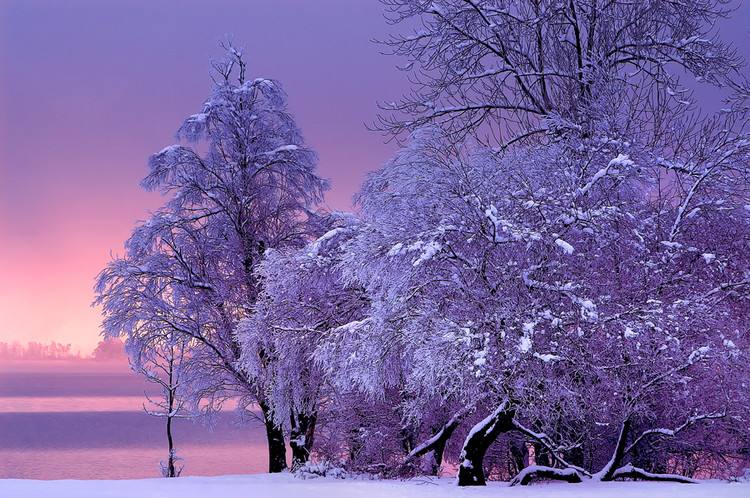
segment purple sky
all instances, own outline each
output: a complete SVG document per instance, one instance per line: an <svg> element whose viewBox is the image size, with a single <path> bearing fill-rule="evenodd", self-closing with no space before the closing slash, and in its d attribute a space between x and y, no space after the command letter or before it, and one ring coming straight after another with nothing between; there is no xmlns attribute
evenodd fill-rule
<svg viewBox="0 0 750 498"><path fill-rule="evenodd" d="M346 209L366 172L380 166L396 148L363 126L376 117L376 101L393 99L407 88L406 76L395 69L395 59L381 55L372 38L384 38L390 29L376 0L0 0L0 342L31 341L70 343L88 355L99 341L99 312L91 307L93 279L113 253L119 253L135 222L161 203L158 195L144 193L137 185L146 172L147 156L172 143L174 133L183 118L200 110L210 88L209 59L221 55L218 43L230 32L236 44L245 47L251 75L280 79L289 94L290 107L311 146L319 152L321 174L333 181L326 200L330 208ZM102 376L103 365L78 360L20 367L0 361L0 415L0 439L11 452L0 450L0 475L19 477L122 476L96 466L111 462L130 476L152 475L163 450L159 445L121 465L126 453L84 453L79 449L112 444L158 445L158 423L139 413L140 399L133 401L132 413L107 413L125 404L102 398L94 411L82 398L141 396L142 382L129 375L123 363ZM201 445L205 435L196 429L186 430L188 473L245 472L265 468L265 456L248 434L231 427L212 443L241 440L244 452L238 460L236 449L206 451ZM750 5L744 5L721 31L750 56ZM701 97L715 108L717 91L701 92ZM71 404L94 413L68 414ZM50 398L59 405L50 410ZM78 475L82 468L93 474Z"/></svg>
<svg viewBox="0 0 750 498"><path fill-rule="evenodd" d="M406 88L405 78L370 40L384 37L388 30L378 0L221 0L217 1L155 0L0 0L0 341L53 341L72 343L86 354L98 343L99 312L91 308L93 278L114 252L119 252L135 221L159 204L159 195L143 193L138 186L148 155L173 142L173 134L183 117L199 111L209 91L208 60L220 54L218 42L231 32L237 45L245 47L252 75L281 79L290 96L290 105L308 141L320 154L320 173L334 182L327 198L328 206L346 210L366 171L377 168L394 150L378 134L366 131L364 124L375 119L376 101L394 98ZM747 54L750 7L744 6L721 30Z"/></svg>
<svg viewBox="0 0 750 498"><path fill-rule="evenodd" d="M331 208L346 209L365 172L379 166L394 149L378 134L366 131L364 123L374 120L377 101L398 95L404 87L404 75L394 68L395 59L383 56L370 40L389 32L377 0L225 0L217 1L107 0L0 0L0 249L0 341L59 341L89 352L98 341L98 312L90 307L93 278L109 258L110 251L119 252L134 223L159 204L159 196L142 192L137 183L145 173L147 156L173 142L173 134L183 118L199 110L210 89L209 59L222 54L217 44L229 32L237 45L244 46L252 75L280 79L289 94L289 102L309 144L320 154L320 173L334 182L326 201Z"/></svg>

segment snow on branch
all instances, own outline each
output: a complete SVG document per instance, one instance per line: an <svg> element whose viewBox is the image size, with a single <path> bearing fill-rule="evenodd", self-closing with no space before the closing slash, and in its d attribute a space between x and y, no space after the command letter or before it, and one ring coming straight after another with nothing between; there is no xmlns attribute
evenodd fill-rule
<svg viewBox="0 0 750 498"><path fill-rule="evenodd" d="M590 476L591 474L581 467L569 463L562 457L561 452L572 448L561 447L552 441L547 434L534 431L524 425L516 420L514 420L513 423L514 427L523 434L532 438L544 446L545 448L558 463L564 467L572 470L583 475Z"/></svg>
<svg viewBox="0 0 750 498"><path fill-rule="evenodd" d="M627 453L634 449L641 441L652 436L674 437L679 433L688 428L701 421L720 419L726 416L726 410L723 411L691 416L685 422L673 429L665 428L657 428L645 430L626 448L624 453Z"/></svg>
<svg viewBox="0 0 750 498"><path fill-rule="evenodd" d="M578 483L583 482L580 473L575 469L570 467L564 468L555 468L547 466L532 465L524 468L509 482L509 486L513 486L520 485L524 486L530 484L535 479L547 479L563 481L570 483Z"/></svg>
<svg viewBox="0 0 750 498"><path fill-rule="evenodd" d="M641 468L635 467L631 464L627 464L614 471L611 479L631 479L653 481L661 481L683 483L693 484L698 482L697 480L677 474L669 474L651 473Z"/></svg>
<svg viewBox="0 0 750 498"><path fill-rule="evenodd" d="M405 459L406 463L425 454L433 450L438 444L444 444L450 437L463 419L474 409L474 405L469 405L456 413L434 435L414 448Z"/></svg>
<svg viewBox="0 0 750 498"><path fill-rule="evenodd" d="M620 154L613 159L603 168L597 171L589 181L582 187L577 190L577 195L581 196L585 194L598 182L603 178L611 174L616 174L621 173L622 169L628 168L634 166L635 163L625 154Z"/></svg>

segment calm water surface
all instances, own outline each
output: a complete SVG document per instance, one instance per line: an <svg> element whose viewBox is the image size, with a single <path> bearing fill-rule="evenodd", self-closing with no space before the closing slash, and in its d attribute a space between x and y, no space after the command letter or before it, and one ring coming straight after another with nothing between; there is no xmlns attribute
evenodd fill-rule
<svg viewBox="0 0 750 498"><path fill-rule="evenodd" d="M0 478L67 479L110 479L155 477L160 475L159 461L166 458L166 439L163 419L149 416L142 411L144 386L138 378L128 372L107 374L79 372L72 374L61 372L0 372ZM177 420L174 431L178 453L183 459L183 475L214 475L264 472L268 468L264 432L258 420L239 425L236 415L229 413L219 416L213 428L184 420Z"/></svg>

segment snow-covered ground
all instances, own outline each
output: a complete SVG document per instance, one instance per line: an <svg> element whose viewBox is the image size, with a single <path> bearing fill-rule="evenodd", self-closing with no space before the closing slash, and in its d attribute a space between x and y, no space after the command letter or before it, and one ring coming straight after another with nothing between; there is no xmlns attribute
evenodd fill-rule
<svg viewBox="0 0 750 498"><path fill-rule="evenodd" d="M399 481L340 480L325 478L304 480L294 478L288 474L276 475L259 475L212 477L187 477L175 479L60 481L16 480L0 480L0 496L10 498L203 498L211 497L230 498L382 498L439 498L443 497L562 498L746 498L750 496L750 483L730 483L715 481L693 484L630 482L567 484L555 483L509 488L503 483L494 483L482 488L457 488L452 479Z"/></svg>

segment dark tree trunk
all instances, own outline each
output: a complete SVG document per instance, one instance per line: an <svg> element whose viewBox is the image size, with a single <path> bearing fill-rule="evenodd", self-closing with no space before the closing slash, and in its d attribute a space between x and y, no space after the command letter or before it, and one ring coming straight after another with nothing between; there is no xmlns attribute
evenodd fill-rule
<svg viewBox="0 0 750 498"><path fill-rule="evenodd" d="M443 433L441 438L437 441L432 450L432 457L429 463L426 467L429 471L429 475L437 475L442 464L446 444L448 440L453 432L453 429L452 429Z"/></svg>
<svg viewBox="0 0 750 498"><path fill-rule="evenodd" d="M415 428L409 425L404 425L399 432L401 444L402 449L408 456L414 448L415 444Z"/></svg>
<svg viewBox="0 0 750 498"><path fill-rule="evenodd" d="M424 457L423 461L422 470L429 475L437 475L443 460L444 452L447 442L453 434L460 423L468 412L468 410L462 410L455 415L438 430L430 438L413 449L405 459L404 464L410 464L415 458Z"/></svg>
<svg viewBox="0 0 750 498"><path fill-rule="evenodd" d="M287 469L286 454L286 450L283 431L280 426L271 422L266 422L266 431L268 443L269 457L269 473L276 473L281 472Z"/></svg>
<svg viewBox="0 0 750 498"><path fill-rule="evenodd" d="M548 450L542 445L538 443L534 443L534 464L540 466L550 466L551 462L550 456Z"/></svg>
<svg viewBox="0 0 750 498"><path fill-rule="evenodd" d="M693 479L681 475L653 473L629 464L623 466L622 462L627 451L627 442L631 428L631 421L628 419L623 422L617 444L610 461L606 464L604 468L594 475L594 478L603 481L611 481L617 479L635 479L655 481L664 481L686 483L693 483L698 482Z"/></svg>
<svg viewBox="0 0 750 498"><path fill-rule="evenodd" d="M582 445L581 447L573 448L566 452L566 461L572 466L581 467L584 465L585 459L584 447Z"/></svg>
<svg viewBox="0 0 750 498"><path fill-rule="evenodd" d="M513 467L511 476L517 474L529 465L529 454L525 441L510 441L509 448Z"/></svg>
<svg viewBox="0 0 750 498"><path fill-rule="evenodd" d="M166 433L168 441L168 460L166 472L166 477L177 477L178 474L175 467L175 460L176 454L172 432L172 426L173 412L176 400L176 387L174 387L174 361L171 356L168 363L168 387L167 391L168 403L168 412L166 415Z"/></svg>
<svg viewBox="0 0 750 498"><path fill-rule="evenodd" d="M348 460L349 464L355 467L359 465L359 456L363 449L364 445L362 438L360 434L356 429L352 428L352 429L348 431L347 437L348 455Z"/></svg>
<svg viewBox="0 0 750 498"><path fill-rule="evenodd" d="M458 486L474 486L485 485L486 481L483 469L483 459L488 448L497 438L501 433L508 432L514 429L513 420L515 413L505 401L491 414L473 427L466 439L459 459Z"/></svg>
<svg viewBox="0 0 750 498"><path fill-rule="evenodd" d="M177 475L175 467L175 452L172 433L172 416L167 416L166 428L168 443L168 458L167 473L166 477L176 477Z"/></svg>
<svg viewBox="0 0 750 498"><path fill-rule="evenodd" d="M625 452L627 440L629 436L631 421L627 418L622 424L621 429L615 449L609 461L594 477L599 480L604 481L609 481L613 480L615 472L621 465Z"/></svg>
<svg viewBox="0 0 750 498"><path fill-rule="evenodd" d="M296 469L308 462L309 460L313 445L316 422L317 417L315 413L309 415L300 413L291 415L290 445L292 452L292 469Z"/></svg>
<svg viewBox="0 0 750 498"><path fill-rule="evenodd" d="M282 427L275 422L272 410L264 401L260 401L259 405L263 414L267 438L269 461L269 473L276 473L281 472L287 469L286 454L286 450L283 431Z"/></svg>

